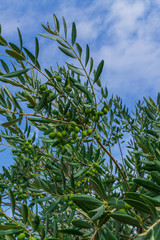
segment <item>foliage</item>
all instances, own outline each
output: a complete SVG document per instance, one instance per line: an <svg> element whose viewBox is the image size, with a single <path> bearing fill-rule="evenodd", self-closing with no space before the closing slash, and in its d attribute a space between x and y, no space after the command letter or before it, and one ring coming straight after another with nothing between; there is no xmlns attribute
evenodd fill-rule
<svg viewBox="0 0 160 240"><path fill-rule="evenodd" d="M67 55L69 59L74 60L74 64L69 63L55 71L51 66L43 71L38 60L39 50L38 38L35 38L35 55L23 46L23 41L19 28L18 32L20 44L9 43L0 34L0 42L11 62L1 59L0 81L4 83L0 90L0 113L3 120L0 137L1 145L12 147L12 152L14 163L7 169L3 166L3 172L0 176L1 205L0 212L0 239L29 239L33 240L38 239L71 239L80 240L135 239L139 240L150 239L160 240L159 221L160 199L160 144L159 140L160 132L160 93L156 103L150 98L137 103L135 114L131 115L119 96L109 98L107 88L102 86L100 79L104 64L103 59L96 68L87 43L85 53L82 54L82 47L76 42L77 32L75 23L72 24L71 43L67 40L68 36L66 22L63 17L64 37L60 34L60 23L54 14L55 29L42 25L47 34L39 34L42 36L58 43L60 51ZM123 147L127 134L131 135L127 148L127 155L123 156ZM112 153L117 146L119 151L115 158Z"/></svg>

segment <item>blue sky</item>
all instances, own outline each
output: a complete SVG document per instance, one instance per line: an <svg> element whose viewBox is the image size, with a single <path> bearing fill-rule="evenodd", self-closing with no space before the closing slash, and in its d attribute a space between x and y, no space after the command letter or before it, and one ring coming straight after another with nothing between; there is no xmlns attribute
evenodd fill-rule
<svg viewBox="0 0 160 240"><path fill-rule="evenodd" d="M55 1L39 0L30 1L26 0L21 1L13 0L5 0L0 6L0 22L2 26L2 35L10 42L16 43L18 39L17 31L17 27L20 28L24 41L25 47L32 51L34 50L34 37L37 36L40 42L40 55L39 60L43 68L52 65L55 69L57 61L61 65L65 64L66 59L63 54L58 49L56 43L38 36L38 33L46 33L40 24L46 24L48 20L53 27L53 13L55 13L60 20L63 15L65 18L70 32L73 20L76 23L78 36L77 41L83 48L88 43L90 47L91 54L95 63L95 68L102 59L105 61L103 74L101 79L104 86L107 85L110 94L117 94L121 96L125 104L133 109L136 101L143 98L143 96L150 96L155 100L160 87L160 0L129 0L87 0L83 1L73 0L68 1L64 0ZM6 158L6 151L1 156Z"/></svg>

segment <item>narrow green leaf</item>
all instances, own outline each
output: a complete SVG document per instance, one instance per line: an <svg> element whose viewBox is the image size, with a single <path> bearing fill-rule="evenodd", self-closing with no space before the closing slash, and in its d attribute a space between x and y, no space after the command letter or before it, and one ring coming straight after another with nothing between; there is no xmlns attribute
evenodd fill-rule
<svg viewBox="0 0 160 240"><path fill-rule="evenodd" d="M89 220L94 221L98 219L102 216L106 209L107 208L103 205L101 206L96 210L98 210L96 214Z"/></svg>
<svg viewBox="0 0 160 240"><path fill-rule="evenodd" d="M53 76L53 74L51 74L51 72L49 70L45 69L45 71L50 78L54 77Z"/></svg>
<svg viewBox="0 0 160 240"><path fill-rule="evenodd" d="M22 36L20 32L19 28L17 28L18 32L20 45L20 49L22 50L23 44Z"/></svg>
<svg viewBox="0 0 160 240"><path fill-rule="evenodd" d="M157 171L151 171L151 175L154 182L156 182L160 187L160 173Z"/></svg>
<svg viewBox="0 0 160 240"><path fill-rule="evenodd" d="M34 64L36 62L36 58L35 57L29 50L24 47L23 48L28 56L31 60Z"/></svg>
<svg viewBox="0 0 160 240"><path fill-rule="evenodd" d="M41 24L44 29L48 32L53 35L57 35L55 33L49 26L47 27L42 24Z"/></svg>
<svg viewBox="0 0 160 240"><path fill-rule="evenodd" d="M141 198L139 201L135 199L125 198L124 201L136 209L141 210L139 211L145 212L151 214L152 214L151 210L150 209L146 204L145 202L144 204L144 200L143 202Z"/></svg>
<svg viewBox="0 0 160 240"><path fill-rule="evenodd" d="M86 53L85 64L85 68L87 65L89 60L90 54L90 52L88 44L86 46Z"/></svg>
<svg viewBox="0 0 160 240"><path fill-rule="evenodd" d="M91 56L90 61L90 66L89 75L92 71L93 67L93 58Z"/></svg>
<svg viewBox="0 0 160 240"><path fill-rule="evenodd" d="M0 45L5 46L7 46L8 43L7 42L0 34Z"/></svg>
<svg viewBox="0 0 160 240"><path fill-rule="evenodd" d="M21 119L23 118L21 117L18 118L11 121L6 122L1 125L4 127L9 127L13 125Z"/></svg>
<svg viewBox="0 0 160 240"><path fill-rule="evenodd" d="M72 42L72 47L74 45L76 40L77 34L76 26L74 22L72 24L72 32L71 36Z"/></svg>
<svg viewBox="0 0 160 240"><path fill-rule="evenodd" d="M13 229L9 230L4 231L6 230L2 231L4 230L0 230L0 236L8 235L20 232L23 230L21 229Z"/></svg>
<svg viewBox="0 0 160 240"><path fill-rule="evenodd" d="M149 180L137 178L138 179L134 179L134 182L141 186L143 186L145 188L158 194L160 194L160 186L156 184Z"/></svg>
<svg viewBox="0 0 160 240"><path fill-rule="evenodd" d="M25 91L25 96L26 98L29 102L31 104L35 107L36 105L36 101L28 91Z"/></svg>
<svg viewBox="0 0 160 240"><path fill-rule="evenodd" d="M39 33L40 36L50 39L56 41L60 39L57 37L55 37L51 35L47 34L43 34Z"/></svg>
<svg viewBox="0 0 160 240"><path fill-rule="evenodd" d="M145 107L145 111L146 111L148 117L152 120L156 121L156 116L151 112L149 108Z"/></svg>
<svg viewBox="0 0 160 240"><path fill-rule="evenodd" d="M4 90L7 95L11 100L14 106L14 109L16 109L16 106L21 112L22 110L16 99L11 93L8 89L8 88L3 85L2 85L4 89Z"/></svg>
<svg viewBox="0 0 160 240"><path fill-rule="evenodd" d="M134 168L132 166L126 158L124 158L124 161L127 167L133 171L134 171Z"/></svg>
<svg viewBox="0 0 160 240"><path fill-rule="evenodd" d="M100 200L95 198L88 195L80 194L81 195L74 196L72 199L76 205L80 207L81 209L85 211L97 209L99 207L103 205L103 204Z"/></svg>
<svg viewBox="0 0 160 240"><path fill-rule="evenodd" d="M143 198L141 195L140 198L142 198L144 201L144 203L145 201L148 207L151 211L151 212L156 219L158 218L158 215L156 209L152 203L153 202L150 202L147 198Z"/></svg>
<svg viewBox="0 0 160 240"><path fill-rule="evenodd" d="M38 228L40 223L40 219L38 215L35 215L35 217L32 223L33 230L36 231Z"/></svg>
<svg viewBox="0 0 160 240"><path fill-rule="evenodd" d="M75 58L76 58L75 54L73 53L69 50L59 46L58 48L65 54L70 57Z"/></svg>
<svg viewBox="0 0 160 240"><path fill-rule="evenodd" d="M15 209L15 199L13 193L10 189L11 188L8 189L9 193L10 200L11 202L12 214L14 217Z"/></svg>
<svg viewBox="0 0 160 240"><path fill-rule="evenodd" d="M56 121L49 119L45 119L41 118L43 119L37 118L28 118L28 120L32 122L32 121L35 122L48 123L55 123Z"/></svg>
<svg viewBox="0 0 160 240"><path fill-rule="evenodd" d="M7 225L1 225L0 223L0 230L7 230L15 228L20 228L18 226L10 224L10 225L5 224Z"/></svg>
<svg viewBox="0 0 160 240"><path fill-rule="evenodd" d="M79 54L80 59L82 54L82 49L80 45L77 43L76 42L76 47Z"/></svg>
<svg viewBox="0 0 160 240"><path fill-rule="evenodd" d="M58 39L57 41L61 46L65 48L70 49L70 47L69 47L62 42L62 41Z"/></svg>
<svg viewBox="0 0 160 240"><path fill-rule="evenodd" d="M46 214L45 225L46 225L45 232L45 236L47 236L49 228L49 216L50 215Z"/></svg>
<svg viewBox="0 0 160 240"><path fill-rule="evenodd" d="M121 222L134 226L140 226L139 222L136 218L126 214L122 212L120 212L116 211L118 212L113 213L112 212L110 216L115 219Z"/></svg>
<svg viewBox="0 0 160 240"><path fill-rule="evenodd" d="M106 195L104 187L101 181L96 177L92 177L90 180L93 186L93 189L97 192L101 199L106 199L107 196Z"/></svg>
<svg viewBox="0 0 160 240"><path fill-rule="evenodd" d="M125 208L125 202L122 200L118 200L117 198L113 197L111 197L108 201L108 205L112 208L121 209Z"/></svg>
<svg viewBox="0 0 160 240"><path fill-rule="evenodd" d="M78 68L67 63L66 63L69 69L75 73L82 76L85 76L82 72L78 70Z"/></svg>
<svg viewBox="0 0 160 240"><path fill-rule="evenodd" d="M39 42L37 37L35 37L35 60L37 61L39 53Z"/></svg>
<svg viewBox="0 0 160 240"><path fill-rule="evenodd" d="M66 181L64 173L62 169L61 170L62 183L63 189L64 191L66 187Z"/></svg>
<svg viewBox="0 0 160 240"><path fill-rule="evenodd" d="M0 60L4 70L5 70L6 73L9 73L9 68L7 64L1 59L2 60Z"/></svg>
<svg viewBox="0 0 160 240"><path fill-rule="evenodd" d="M146 195L133 192L127 192L126 194L127 198L138 200L142 200L144 198L148 200L155 206L160 207L160 200L155 198L156 197L150 197Z"/></svg>
<svg viewBox="0 0 160 240"><path fill-rule="evenodd" d="M74 174L74 178L78 178L78 177L83 175L88 169L89 171L89 167L84 167L86 168L81 169Z"/></svg>
<svg viewBox="0 0 160 240"><path fill-rule="evenodd" d="M56 31L59 32L60 30L60 25L58 20L55 14L53 14L55 26Z"/></svg>
<svg viewBox="0 0 160 240"><path fill-rule="evenodd" d="M105 229L107 233L107 240L108 240L109 237L109 240L118 240L114 234L113 235L113 231L112 231L107 227L105 225Z"/></svg>
<svg viewBox="0 0 160 240"><path fill-rule="evenodd" d="M0 152L2 152L6 150L7 148L3 149L1 149ZM1 204L1 200L0 202Z"/></svg>
<svg viewBox="0 0 160 240"><path fill-rule="evenodd" d="M52 212L57 208L59 203L61 200L61 198L59 197L54 201L56 202L54 202L46 209L45 213L47 213L47 214Z"/></svg>
<svg viewBox="0 0 160 240"><path fill-rule="evenodd" d="M42 97L37 105L37 111L41 110L45 105L46 104L46 100L48 95L45 91L42 96Z"/></svg>
<svg viewBox="0 0 160 240"><path fill-rule="evenodd" d="M20 76L20 75L25 73L30 70L29 67L28 69L24 69L12 72L8 73L3 75L4 78L8 78Z"/></svg>
<svg viewBox="0 0 160 240"><path fill-rule="evenodd" d="M83 233L78 230L73 228L74 229L62 229L58 231L66 234L70 234L79 236L83 236Z"/></svg>
<svg viewBox="0 0 160 240"><path fill-rule="evenodd" d="M23 223L24 221L25 225L28 220L28 208L26 204L22 203L21 207L23 219Z"/></svg>
<svg viewBox="0 0 160 240"><path fill-rule="evenodd" d="M24 57L23 53L21 51L21 49L16 45L10 42L9 44L12 48L12 49L16 50L14 51L21 55L21 52L23 56Z"/></svg>
<svg viewBox="0 0 160 240"><path fill-rule="evenodd" d="M94 81L94 83L97 81L101 74L103 69L104 64L104 60L102 60L99 64L97 68L97 70L95 74Z"/></svg>
<svg viewBox="0 0 160 240"><path fill-rule="evenodd" d="M64 111L64 115L66 115L66 113L67 113L71 103L71 101L68 101L68 102L65 107Z"/></svg>
<svg viewBox="0 0 160 240"><path fill-rule="evenodd" d="M64 31L65 35L65 39L67 39L67 27L66 22L64 17L62 17L63 19Z"/></svg>
<svg viewBox="0 0 160 240"><path fill-rule="evenodd" d="M21 60L21 61L25 60L25 56L24 58L21 54L19 54L16 52L10 50L6 50L6 53L10 56L16 59L17 60Z"/></svg>
<svg viewBox="0 0 160 240"><path fill-rule="evenodd" d="M73 220L72 223L75 227L81 228L85 228L85 229L89 228L93 228L93 226L87 222L82 220Z"/></svg>

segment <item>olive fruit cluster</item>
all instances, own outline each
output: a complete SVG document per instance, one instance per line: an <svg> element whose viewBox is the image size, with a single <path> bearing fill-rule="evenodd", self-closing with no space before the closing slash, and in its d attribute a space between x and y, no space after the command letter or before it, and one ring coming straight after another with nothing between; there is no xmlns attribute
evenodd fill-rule
<svg viewBox="0 0 160 240"><path fill-rule="evenodd" d="M24 234L26 233L21 233L17 236L17 240L24 240L26 235ZM31 236L29 239L30 240L38 240L36 238Z"/></svg>
<svg viewBox="0 0 160 240"><path fill-rule="evenodd" d="M47 90L47 86L45 84L41 85L39 89L41 90L39 91L43 93L44 91L48 96L48 101L50 99L52 101L56 99L57 98L57 94L52 92L48 89Z"/></svg>
<svg viewBox="0 0 160 240"><path fill-rule="evenodd" d="M31 145L32 139L29 138L23 145L20 150L16 149L12 149L12 153L18 157L20 159L26 161L24 162L29 162L29 159L32 159L32 161L37 162L39 158L39 153L36 157L34 154L34 150L33 152L34 148L32 144Z"/></svg>
<svg viewBox="0 0 160 240"><path fill-rule="evenodd" d="M29 152L32 148L33 147L31 143L32 140L31 139L27 139L29 140L25 142L24 146L21 147L21 151L25 153Z"/></svg>
<svg viewBox="0 0 160 240"><path fill-rule="evenodd" d="M103 108L101 111L97 112L96 111L96 110L92 108L93 109L90 109L86 110L86 114L90 116L91 117L93 117L94 121L97 122L99 121L99 117L102 117L105 113L106 115L108 111L107 108Z"/></svg>
<svg viewBox="0 0 160 240"><path fill-rule="evenodd" d="M74 204L73 199L72 201L73 194L72 193L68 196L64 196L63 199L65 203L66 201L69 207L70 205L70 207L73 211L76 207Z"/></svg>

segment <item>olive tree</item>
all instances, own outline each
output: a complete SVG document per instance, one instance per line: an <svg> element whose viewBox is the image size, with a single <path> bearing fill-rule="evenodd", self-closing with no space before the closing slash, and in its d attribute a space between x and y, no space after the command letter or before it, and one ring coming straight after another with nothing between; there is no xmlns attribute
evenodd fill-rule
<svg viewBox="0 0 160 240"><path fill-rule="evenodd" d="M2 121L0 139L2 145L12 148L12 155L14 162L8 169L4 167L0 177L0 201L1 205L0 212L0 239L13 240L57 239L94 240L120 240L135 239L139 240L152 239L160 240L160 223L159 218L160 196L160 145L159 141L160 131L160 95L158 95L156 104L151 98L137 103L135 114L131 115L128 109L122 102L121 97L115 97L108 93L107 87L102 87L101 76L104 64L103 59L96 67L91 56L88 44L82 54L82 48L77 41L77 32L75 23L73 22L71 32L71 43L67 39L67 25L64 17L62 22L64 31L60 33L60 24L57 17L53 14L55 26L53 30L49 24L41 26L48 34L39 34L43 37L56 42L60 51L68 57L70 63L53 70L52 66L43 70L38 60L39 50L39 42L36 36L35 41L35 50L34 54L24 46L20 30L18 28L19 46L9 42L0 35L0 46L4 48L8 58L1 59L0 80L3 84L0 90L0 112ZM123 154L123 143L127 149L127 155ZM130 135L130 141L126 143L126 134ZM115 148L119 150L118 154L114 152Z"/></svg>

